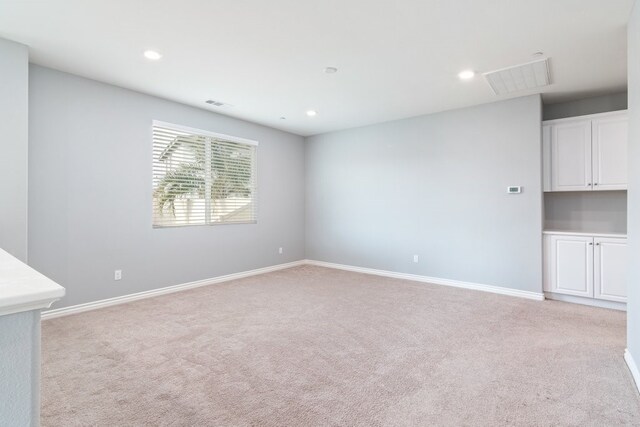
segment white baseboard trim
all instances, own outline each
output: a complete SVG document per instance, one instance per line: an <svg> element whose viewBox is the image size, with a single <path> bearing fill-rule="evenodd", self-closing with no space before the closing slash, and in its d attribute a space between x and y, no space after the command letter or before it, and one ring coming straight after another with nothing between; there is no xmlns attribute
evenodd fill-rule
<svg viewBox="0 0 640 427"><path fill-rule="evenodd" d="M544 294L501 287L418 275L339 264L312 260L301 260L232 274L181 284L96 301L62 308L43 311L41 316L42 320L46 320L69 315L158 296L195 288L229 281L285 269L308 264L317 266L388 277L475 290L541 301L544 300Z"/></svg>
<svg viewBox="0 0 640 427"><path fill-rule="evenodd" d="M312 260L306 260L306 264L349 271L388 277L428 283L461 288L481 291L541 301L545 299L544 294L529 291L525 291L502 287L454 280L431 277L419 275L367 268Z"/></svg>
<svg viewBox="0 0 640 427"><path fill-rule="evenodd" d="M631 354L628 349L625 349L624 358L630 371L635 382L635 385L640 393L640 371L633 358Z"/></svg>
<svg viewBox="0 0 640 427"><path fill-rule="evenodd" d="M75 314L101 308L130 302L195 288L229 281L271 272L281 270L306 264L306 260L291 262L227 275L160 288L127 295L110 298L92 302L51 310L43 311L41 315L41 320L46 320L68 315Z"/></svg>

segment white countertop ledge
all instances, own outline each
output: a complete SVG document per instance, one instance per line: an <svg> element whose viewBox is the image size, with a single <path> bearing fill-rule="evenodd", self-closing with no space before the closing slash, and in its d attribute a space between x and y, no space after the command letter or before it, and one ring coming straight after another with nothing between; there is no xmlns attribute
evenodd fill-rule
<svg viewBox="0 0 640 427"><path fill-rule="evenodd" d="M545 235L564 235L575 236L598 237L625 238L627 237L627 233L609 232L604 232L606 233L598 232L572 231L563 230L544 230L543 233Z"/></svg>
<svg viewBox="0 0 640 427"><path fill-rule="evenodd" d="M54 302L65 295L65 289L53 281L22 262L0 248L0 316L22 312L47 308Z"/></svg>

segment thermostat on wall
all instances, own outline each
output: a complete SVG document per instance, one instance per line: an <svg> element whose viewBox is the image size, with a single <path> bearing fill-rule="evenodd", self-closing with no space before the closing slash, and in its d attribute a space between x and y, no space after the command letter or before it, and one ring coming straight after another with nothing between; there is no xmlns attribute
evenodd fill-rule
<svg viewBox="0 0 640 427"><path fill-rule="evenodd" d="M520 186L510 186L507 188L507 192L510 194L518 194L522 192L522 187Z"/></svg>

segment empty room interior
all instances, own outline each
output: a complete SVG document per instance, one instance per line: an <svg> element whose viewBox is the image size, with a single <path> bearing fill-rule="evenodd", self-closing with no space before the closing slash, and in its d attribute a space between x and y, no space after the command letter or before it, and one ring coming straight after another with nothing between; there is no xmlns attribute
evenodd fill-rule
<svg viewBox="0 0 640 427"><path fill-rule="evenodd" d="M498 0L156 1L0 0L0 426L640 426L640 0Z"/></svg>

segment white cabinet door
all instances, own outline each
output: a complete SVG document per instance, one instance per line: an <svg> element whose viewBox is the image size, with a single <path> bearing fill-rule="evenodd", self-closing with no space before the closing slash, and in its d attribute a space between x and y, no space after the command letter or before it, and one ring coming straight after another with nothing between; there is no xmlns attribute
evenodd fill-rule
<svg viewBox="0 0 640 427"><path fill-rule="evenodd" d="M622 238L595 238L594 267L594 297L611 301L626 302L626 286L627 250L626 239Z"/></svg>
<svg viewBox="0 0 640 427"><path fill-rule="evenodd" d="M592 190L592 165L591 120L577 120L564 123L556 123L552 125L551 134L551 191L577 191Z"/></svg>
<svg viewBox="0 0 640 427"><path fill-rule="evenodd" d="M593 297L593 237L579 236L549 235L547 259L548 267L549 292L586 297Z"/></svg>
<svg viewBox="0 0 640 427"><path fill-rule="evenodd" d="M551 139L552 125L542 125L542 151L543 159L542 157L543 173L543 191L546 192L552 191L551 176L552 175L551 170L552 159L551 158Z"/></svg>
<svg viewBox="0 0 640 427"><path fill-rule="evenodd" d="M593 190L621 190L627 188L627 156L628 134L628 121L626 113L592 120L593 167Z"/></svg>

